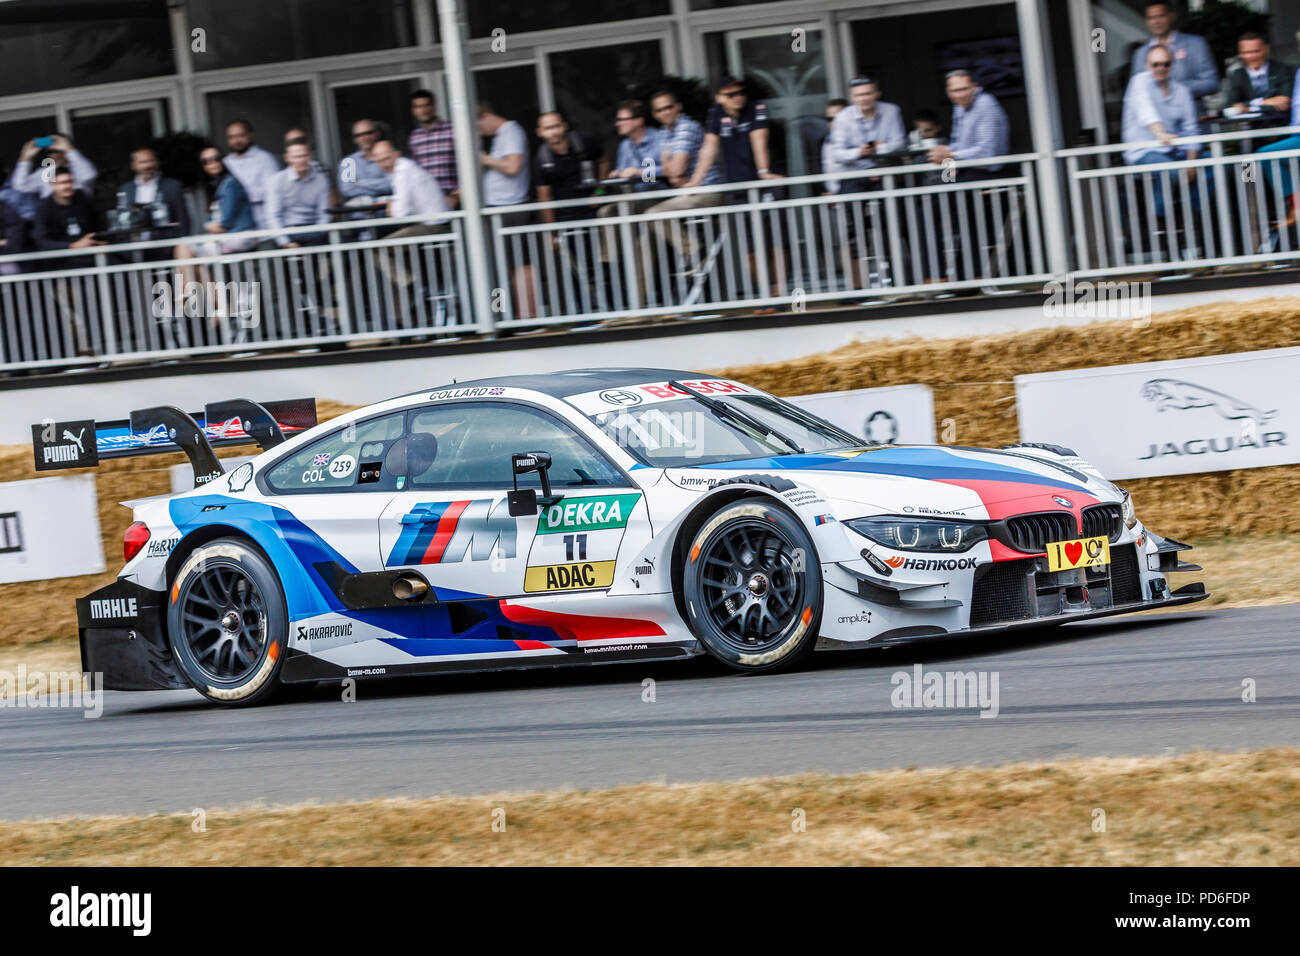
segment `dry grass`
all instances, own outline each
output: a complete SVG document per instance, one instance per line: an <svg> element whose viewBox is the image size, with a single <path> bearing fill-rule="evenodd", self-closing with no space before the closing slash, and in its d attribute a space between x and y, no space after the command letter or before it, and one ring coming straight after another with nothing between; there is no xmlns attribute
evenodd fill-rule
<svg viewBox="0 0 1300 956"><path fill-rule="evenodd" d="M1230 754L1199 752L1182 756L1084 759L993 767L894 770L844 775L813 774L727 783L641 784L612 789L405 799L206 812L206 832L194 832L192 814L86 818L0 823L0 858L8 865L1143 865L1298 865L1300 856L1300 749L1274 749ZM1092 830L1097 807L1105 811L1106 832ZM505 832L493 831L494 810L504 810ZM806 832L794 832L797 810L803 810Z"/></svg>

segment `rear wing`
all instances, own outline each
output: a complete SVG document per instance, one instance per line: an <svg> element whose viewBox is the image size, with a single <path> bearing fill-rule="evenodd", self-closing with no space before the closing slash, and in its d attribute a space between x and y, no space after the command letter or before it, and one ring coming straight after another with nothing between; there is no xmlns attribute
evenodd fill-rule
<svg viewBox="0 0 1300 956"><path fill-rule="evenodd" d="M315 398L260 403L245 399L234 399L207 404L202 413L187 413L169 405L131 411L128 420L100 421L42 422L31 426L36 471L40 471L97 466L101 460L180 451L186 453L194 472L196 488L225 473L213 448L254 443L264 450L283 442L286 437L317 425Z"/></svg>

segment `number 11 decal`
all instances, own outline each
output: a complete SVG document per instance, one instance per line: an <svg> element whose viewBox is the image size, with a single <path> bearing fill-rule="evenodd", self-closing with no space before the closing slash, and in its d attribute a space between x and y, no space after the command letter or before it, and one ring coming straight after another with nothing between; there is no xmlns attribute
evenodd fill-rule
<svg viewBox="0 0 1300 956"><path fill-rule="evenodd" d="M566 560L571 561L575 560L574 550L575 538L577 545L577 560L581 561L585 561L587 557L587 533L572 535L565 535L563 538L566 550Z"/></svg>

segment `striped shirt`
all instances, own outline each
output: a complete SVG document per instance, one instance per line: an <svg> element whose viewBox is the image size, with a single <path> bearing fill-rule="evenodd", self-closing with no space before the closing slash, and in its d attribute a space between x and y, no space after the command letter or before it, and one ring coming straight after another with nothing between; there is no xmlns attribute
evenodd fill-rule
<svg viewBox="0 0 1300 956"><path fill-rule="evenodd" d="M444 192L453 192L459 189L455 151L455 144L452 123L445 121L435 121L429 130L418 126L411 132L408 143L408 154L428 173L433 176Z"/></svg>
<svg viewBox="0 0 1300 956"><path fill-rule="evenodd" d="M704 130L703 125L683 113L671 129L665 128L666 139L664 149L669 155L687 154L689 158L683 175L688 178L692 175L704 140ZM720 180L716 161L706 174L703 185L712 185Z"/></svg>
<svg viewBox="0 0 1300 956"><path fill-rule="evenodd" d="M1009 123L1006 114L996 98L980 89L969 108L953 107L949 150L956 159L979 159L1007 155L1009 151ZM989 171L1001 170L1001 164L981 167Z"/></svg>

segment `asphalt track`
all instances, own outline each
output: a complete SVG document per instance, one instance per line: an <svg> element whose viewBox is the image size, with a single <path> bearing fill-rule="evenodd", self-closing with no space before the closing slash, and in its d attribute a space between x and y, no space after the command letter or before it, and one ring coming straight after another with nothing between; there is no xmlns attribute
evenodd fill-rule
<svg viewBox="0 0 1300 956"><path fill-rule="evenodd" d="M1160 754L1199 748L1230 750L1300 744L1300 605L1127 617L988 638L870 652L817 654L804 671L740 677L703 658L683 663L360 683L357 702L343 703L337 686L318 686L306 700L247 710L222 710L190 692L107 693L101 718L86 720L78 710L0 708L0 818L207 809L249 804L610 785L641 781L677 781L907 766L957 765L1095 755ZM999 715L981 719L978 709L901 709L891 706L892 675L918 663L928 670L997 672ZM1244 678L1256 681L1257 702L1241 701ZM654 679L655 701L643 701L643 679Z"/></svg>

